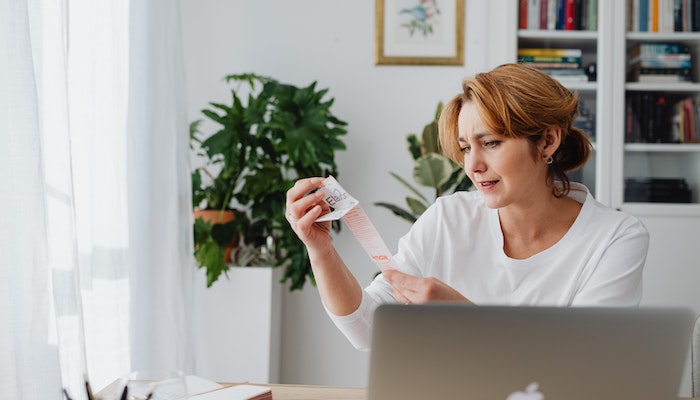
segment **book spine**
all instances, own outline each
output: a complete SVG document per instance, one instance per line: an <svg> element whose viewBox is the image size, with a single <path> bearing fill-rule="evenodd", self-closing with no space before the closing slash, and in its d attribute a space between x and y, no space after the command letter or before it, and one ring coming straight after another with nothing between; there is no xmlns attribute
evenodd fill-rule
<svg viewBox="0 0 700 400"><path fill-rule="evenodd" d="M682 0L673 0L673 30L676 32L682 32Z"/></svg>
<svg viewBox="0 0 700 400"><path fill-rule="evenodd" d="M629 22L630 26L628 29L631 31L638 32L640 27L639 22L640 4L640 0L631 0L631 4L629 12Z"/></svg>
<svg viewBox="0 0 700 400"><path fill-rule="evenodd" d="M632 56L644 55L659 54L690 54L690 48L688 45L676 43L641 43L631 49L629 54Z"/></svg>
<svg viewBox="0 0 700 400"><path fill-rule="evenodd" d="M524 62L547 62L552 63L550 62L563 63L574 63L580 65L582 60L581 57L557 56L522 56L518 57L519 61Z"/></svg>
<svg viewBox="0 0 700 400"><path fill-rule="evenodd" d="M517 52L518 57L525 56L547 56L570 57L582 57L582 49L565 49L543 48L520 48Z"/></svg>
<svg viewBox="0 0 700 400"><path fill-rule="evenodd" d="M659 4L658 0L650 0L649 7L650 7L649 14L650 21L649 28L650 32L659 32Z"/></svg>
<svg viewBox="0 0 700 400"><path fill-rule="evenodd" d="M574 12L575 19L574 24L576 30L587 30L587 13L586 9L588 0L575 0L575 14Z"/></svg>
<svg viewBox="0 0 700 400"><path fill-rule="evenodd" d="M649 29L648 23L649 21L649 0L639 0L639 13L637 17L639 21L639 27L638 31L643 32L647 32Z"/></svg>
<svg viewBox="0 0 700 400"><path fill-rule="evenodd" d="M540 0L540 17L539 28L543 30L547 30L547 24L548 6L548 2L552 0Z"/></svg>
<svg viewBox="0 0 700 400"><path fill-rule="evenodd" d="M519 0L519 21L518 28L521 29L527 29L527 24L528 4L528 0Z"/></svg>
<svg viewBox="0 0 700 400"><path fill-rule="evenodd" d="M557 8L559 0L548 0L548 5L547 28L549 30L556 30L557 12Z"/></svg>
<svg viewBox="0 0 700 400"><path fill-rule="evenodd" d="M540 9L540 0L528 0L529 2L527 8L527 29L534 30L539 29Z"/></svg>
<svg viewBox="0 0 700 400"><path fill-rule="evenodd" d="M527 64L533 67L540 69L557 69L555 68L564 69L581 69L580 63L571 63L549 62L527 62Z"/></svg>
<svg viewBox="0 0 700 400"><path fill-rule="evenodd" d="M575 0L565 0L564 21L564 30L575 30Z"/></svg>
<svg viewBox="0 0 700 400"><path fill-rule="evenodd" d="M682 0L681 15L681 25L682 27L681 31L683 32L687 32L688 31L688 27L687 23L688 19L688 0Z"/></svg>
<svg viewBox="0 0 700 400"><path fill-rule="evenodd" d="M587 9L588 16L587 17L587 30L593 31L597 31L597 19L598 7L597 0L588 0Z"/></svg>
<svg viewBox="0 0 700 400"><path fill-rule="evenodd" d="M566 4L567 0L557 0L557 8L556 21L556 25L555 25L557 30L564 30L565 20L565 16Z"/></svg>

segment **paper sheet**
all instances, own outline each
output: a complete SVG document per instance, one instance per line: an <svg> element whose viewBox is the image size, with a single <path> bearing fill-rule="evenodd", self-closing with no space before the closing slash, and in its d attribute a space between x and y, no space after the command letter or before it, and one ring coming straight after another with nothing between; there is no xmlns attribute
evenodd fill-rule
<svg viewBox="0 0 700 400"><path fill-rule="evenodd" d="M382 271L395 268L390 251L369 218L364 211L357 200L344 190L333 176L329 176L324 180L320 189L325 193L324 202L330 206L332 211L319 217L316 221L325 221L342 219L351 230L357 240L373 261Z"/></svg>

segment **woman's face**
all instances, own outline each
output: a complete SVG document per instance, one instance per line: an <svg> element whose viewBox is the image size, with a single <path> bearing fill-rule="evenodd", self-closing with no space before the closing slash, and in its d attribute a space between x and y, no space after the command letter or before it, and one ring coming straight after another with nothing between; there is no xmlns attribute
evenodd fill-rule
<svg viewBox="0 0 700 400"><path fill-rule="evenodd" d="M463 105L458 118L458 140L464 159L464 167L465 171L476 187L483 195L487 206L491 208L501 208L511 205L529 206L531 202L536 202L546 188L546 164L543 159L533 157L532 143L528 139L520 138L510 138L488 131L483 124L474 104L468 102Z"/></svg>

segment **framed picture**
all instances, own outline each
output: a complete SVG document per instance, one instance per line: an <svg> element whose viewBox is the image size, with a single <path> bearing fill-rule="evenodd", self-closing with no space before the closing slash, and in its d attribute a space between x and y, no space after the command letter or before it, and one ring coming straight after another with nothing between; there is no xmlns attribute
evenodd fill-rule
<svg viewBox="0 0 700 400"><path fill-rule="evenodd" d="M464 38L465 0L375 0L375 65L464 65Z"/></svg>

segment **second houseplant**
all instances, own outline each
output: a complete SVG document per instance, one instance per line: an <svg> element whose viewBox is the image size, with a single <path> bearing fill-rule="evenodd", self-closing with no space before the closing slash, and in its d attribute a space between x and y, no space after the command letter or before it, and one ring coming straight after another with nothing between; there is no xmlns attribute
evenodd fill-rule
<svg viewBox="0 0 700 400"><path fill-rule="evenodd" d="M341 136L346 134L346 123L333 115L330 109L335 99L326 99L328 89L318 89L316 81L304 87L282 83L275 79L251 73L225 76L225 82L232 85L230 103L209 103L210 107L201 111L206 118L192 122L190 132L191 144L203 165L192 172L193 206L197 209L214 209L220 212L231 211L234 215L233 219L224 223L197 218L194 224L195 254L199 267L206 269L208 287L227 271L228 265L224 258L227 247L233 248L231 263L239 265L268 265L284 267L283 281L290 281L290 290L302 289L308 277L313 283L313 277L304 245L290 228L284 216L286 190L300 177L338 175L335 152L346 148ZM334 229L341 227L336 223Z"/></svg>
<svg viewBox="0 0 700 400"><path fill-rule="evenodd" d="M443 106L441 101L437 106L433 119L425 125L420 136L415 133L409 133L406 139L409 152L414 161L412 175L415 184L430 188L434 191L434 197L430 200L417 188L397 173L391 172L389 173L411 191L413 195L405 196L406 208L385 202L375 202L374 205L386 208L399 217L411 223L415 222L420 215L440 196L472 188L472 183L465 173L464 170L447 157L440 148L438 122Z"/></svg>

